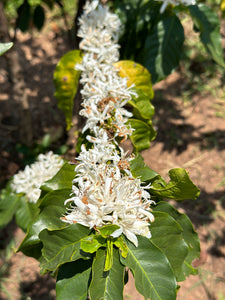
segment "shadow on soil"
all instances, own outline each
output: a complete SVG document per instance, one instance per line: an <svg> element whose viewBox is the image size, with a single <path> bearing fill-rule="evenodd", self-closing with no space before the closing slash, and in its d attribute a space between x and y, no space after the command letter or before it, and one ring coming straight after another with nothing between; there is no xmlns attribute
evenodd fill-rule
<svg viewBox="0 0 225 300"><path fill-rule="evenodd" d="M225 190L220 191L212 193L208 193L201 189L200 197L196 201L188 200L183 201L177 203L176 207L184 209L185 212L188 216L193 224L195 229L197 229L202 226L208 226L209 224L214 222L215 218L221 218L221 224L222 228L217 228L220 230L207 230L207 233L203 235L205 242L209 241L209 240L213 241L212 245L207 251L211 256L225 258L224 252L222 249L225 244L225 230L224 221L225 215L219 216L218 204L220 204L224 209L225 205Z"/></svg>
<svg viewBox="0 0 225 300"><path fill-rule="evenodd" d="M176 150L177 154L181 153L187 149L188 145L193 144L198 145L201 150L209 150L215 148L219 151L225 150L225 130L220 130L210 131L203 133L200 132L202 126L197 127L191 124L187 124L186 119L182 114L183 110L179 108L175 102L171 100L160 97L156 96L153 102L156 112L153 121L157 129L157 141L163 143L163 150L170 152Z"/></svg>
<svg viewBox="0 0 225 300"><path fill-rule="evenodd" d="M37 273L36 279L33 281L24 281L20 283L20 287L21 295L24 295L24 297L21 297L21 300L27 299L27 297L30 297L30 299L35 300L54 300L56 299L55 294L55 280L51 277L48 275L43 275L45 276L40 275Z"/></svg>
<svg viewBox="0 0 225 300"><path fill-rule="evenodd" d="M56 99L54 95L53 73L55 69L56 64L63 55L70 50L62 35L60 38L54 37L48 42L53 44L57 51L57 55L52 55L52 50L46 51L41 45L39 40L31 37L23 42L19 41L16 42L20 60L20 65L22 69L22 74L26 88L24 92L28 94L27 95L32 123L32 137L33 143L29 148L34 148L43 138L46 134L50 134L52 141L50 146L52 151L63 145L67 137L65 131L66 126L63 114L58 108ZM12 81L10 77L10 70L6 56L2 56L0 63L0 70L3 75L0 84L0 175L0 188L3 187L7 180L17 172L19 168L24 167L24 163L29 163L33 162L24 162L23 159L28 154L18 151L17 146L21 144L20 135L20 126L17 119L15 111L15 103L12 91ZM22 144L23 151L33 152L33 149L24 149Z"/></svg>
<svg viewBox="0 0 225 300"><path fill-rule="evenodd" d="M225 190L209 193L201 189L201 193L198 199L196 200L186 200L177 203L177 207L184 209L196 228L204 224L208 224L212 222L214 217L213 214L216 211L218 202L222 207L225 207L225 201L224 197L225 193Z"/></svg>

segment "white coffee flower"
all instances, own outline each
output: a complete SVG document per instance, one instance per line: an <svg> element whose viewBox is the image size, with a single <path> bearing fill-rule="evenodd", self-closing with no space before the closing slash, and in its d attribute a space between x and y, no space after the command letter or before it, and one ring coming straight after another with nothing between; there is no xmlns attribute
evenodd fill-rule
<svg viewBox="0 0 225 300"><path fill-rule="evenodd" d="M150 207L153 202L148 192L149 186L142 186L140 179L133 177L130 170L130 161L133 157L127 158L127 154L120 148L115 138L118 136L126 139L133 131L126 123L132 115L124 107L131 98L132 94L131 87L127 88L127 79L119 76L114 64L119 59L118 44L117 44L120 22L117 16L109 12L108 7L98 6L94 3L87 2L83 15L80 20L80 29L78 34L82 39L79 47L85 52L82 63L76 65L76 69L82 71L80 82L84 85L81 93L83 98L82 109L79 113L88 119L82 131L90 130L91 134L85 137L92 144L92 148L88 150L82 145L80 154L77 159L79 163L75 168L76 175L73 181L71 198L66 200L65 204L72 202L71 207L61 219L68 223L77 223L95 229L110 224L118 225L119 229L113 232L112 236L116 238L123 234L136 246L138 246L137 234L150 238L149 223L155 220Z"/></svg>
<svg viewBox="0 0 225 300"><path fill-rule="evenodd" d="M115 148L113 152L110 146L104 149L101 144L94 144L94 149L87 151L83 145L82 151L78 159L81 162L76 166L75 170L77 174L73 182L72 195L65 203L72 202L73 204L62 220L69 223L77 223L92 228L98 228L108 224L118 225L120 228L111 235L118 238L122 233L136 246L138 246L138 241L136 235L142 235L150 239L151 235L149 228L149 222L154 222L154 217L150 210L150 206L153 202L150 198L150 194L146 191L149 187L142 187L140 179L132 177L129 168L129 159L126 159L124 152L121 157Z"/></svg>
<svg viewBox="0 0 225 300"><path fill-rule="evenodd" d="M20 171L16 174L15 174L11 183L12 190L16 193L21 193L26 194L28 201L31 202L36 203L41 193L40 186L46 181L52 178L59 170L64 163L63 159L51 151L46 154L39 154L37 158L36 162L35 162L29 166L27 165L23 171Z"/></svg>
<svg viewBox="0 0 225 300"><path fill-rule="evenodd" d="M196 3L196 0L154 0L157 1L163 2L162 7L161 5L160 13L163 13L168 5L172 5L176 6L182 4L186 6L193 5L197 4Z"/></svg>
<svg viewBox="0 0 225 300"><path fill-rule="evenodd" d="M82 39L80 45L80 49L84 51L83 62L74 67L82 72L80 81L83 85L81 92L83 99L83 108L79 113L88 119L83 129L83 132L88 129L92 131L97 126L102 128L111 127L112 138L119 136L125 138L133 132L130 126L125 125L128 120L133 114L127 111L124 107L134 94L131 90L132 87L127 88L127 79L119 77L118 70L112 65L119 60L119 45L117 44L120 25L120 21L116 14L110 13L107 6L98 5L88 2L84 8L84 12L80 19L80 27L78 34Z"/></svg>

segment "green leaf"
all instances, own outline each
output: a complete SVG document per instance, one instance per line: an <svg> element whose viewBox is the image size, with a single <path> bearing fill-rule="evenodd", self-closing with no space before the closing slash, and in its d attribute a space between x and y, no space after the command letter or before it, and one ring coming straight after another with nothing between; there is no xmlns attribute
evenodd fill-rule
<svg viewBox="0 0 225 300"><path fill-rule="evenodd" d="M188 253L188 246L184 240L182 234L183 230L181 226L176 222L174 218L167 213L163 212L158 212L153 209L153 213L155 217L155 221L151 223L150 229L152 236L151 240L155 245L161 249L168 259L175 275L177 281L181 281L186 278L182 272L182 266L185 259Z"/></svg>
<svg viewBox="0 0 225 300"><path fill-rule="evenodd" d="M70 188L65 190L60 190L49 192L42 200L40 207L41 212L35 219L28 229L27 233L24 239L19 247L17 251L22 251L25 255L34 257L39 258L41 254L40 251L42 244L39 237L40 232L45 229L53 230L63 228L68 225L60 219L64 215L66 211L66 207L64 204L65 200L69 198L71 192Z"/></svg>
<svg viewBox="0 0 225 300"><path fill-rule="evenodd" d="M114 241L114 245L119 248L120 252L120 253L122 256L122 257L126 258L128 253L128 250L127 245L126 245L121 237L119 237L115 240L117 241Z"/></svg>
<svg viewBox="0 0 225 300"><path fill-rule="evenodd" d="M148 167L144 162L144 161L143 157L139 154L130 162L130 167L132 175L136 178L137 176L143 182L150 181L154 180L156 177L160 176L159 174Z"/></svg>
<svg viewBox="0 0 225 300"><path fill-rule="evenodd" d="M160 198L174 199L179 200L192 199L196 199L199 197L200 191L193 183L189 177L189 176L186 170L181 168L170 169L169 174L170 180L168 184L165 183L165 181L159 180L156 179L153 183L150 188L150 193L159 197Z"/></svg>
<svg viewBox="0 0 225 300"><path fill-rule="evenodd" d="M0 43L0 57L2 55L7 51L13 46L13 43L11 42L7 43Z"/></svg>
<svg viewBox="0 0 225 300"><path fill-rule="evenodd" d="M65 54L60 60L56 67L54 74L54 83L56 91L55 96L58 101L58 106L64 113L66 120L67 126L67 130L69 130L72 124L73 106L74 98L76 94L78 88L80 73L80 71L75 70L75 66L77 63L81 63L82 59L81 50L73 50Z"/></svg>
<svg viewBox="0 0 225 300"><path fill-rule="evenodd" d="M75 170L75 166L68 163L65 163L62 167L57 173L54 177L44 183L41 187L42 190L46 191L50 191L64 189L72 189L72 182L75 177L76 174L74 168Z"/></svg>
<svg viewBox="0 0 225 300"><path fill-rule="evenodd" d="M145 55L144 57L145 65L151 74L152 76L152 82L154 83L162 79L168 75L178 66L179 62L182 52L182 48L184 40L184 32L183 27L178 17L175 14L164 18L155 24L151 32L146 39L145 46Z"/></svg>
<svg viewBox="0 0 225 300"><path fill-rule="evenodd" d="M134 276L135 281L135 285L139 293L141 293L146 299L157 300L176 300L176 281L169 262L164 253L157 247L148 239L142 236L138 236L138 247L135 247L131 242L127 241L126 242L128 249L128 254L126 258L121 257L122 264L131 269Z"/></svg>
<svg viewBox="0 0 225 300"><path fill-rule="evenodd" d="M16 22L16 27L20 29L23 32L27 31L29 26L30 19L31 13L31 8L28 2L26 1L24 1L22 5L17 9L17 12L18 16Z"/></svg>
<svg viewBox="0 0 225 300"><path fill-rule="evenodd" d="M121 300L123 299L124 273L124 268L120 262L119 257L118 249L113 249L113 263L112 267L109 271L105 272L104 270L106 255L106 251L102 249L99 249L96 254L93 264L92 271L92 280L90 286L90 300L97 300L101 299L108 300L116 299Z"/></svg>
<svg viewBox="0 0 225 300"><path fill-rule="evenodd" d="M183 230L182 234L185 242L187 243L189 251L182 266L182 272L185 276L189 276L190 274L195 275L198 271L191 265L192 261L200 256L200 244L199 240L198 235L194 229L192 224L190 220L187 215L179 213L176 209L166 202L162 201L157 204L155 208L154 206L154 211L160 211L168 213L171 216L175 219L177 223L179 223Z"/></svg>
<svg viewBox="0 0 225 300"><path fill-rule="evenodd" d="M65 263L74 261L80 258L84 258L80 251L80 244L82 239L89 235L90 229L87 227L77 224L72 224L67 227L60 230L50 231L46 229L42 231L39 235L40 239L43 244L42 254L46 261L46 262L41 264L40 266L43 272L56 270L59 266Z"/></svg>
<svg viewBox="0 0 225 300"><path fill-rule="evenodd" d="M114 64L115 66L119 71L119 76L124 78L124 77L128 79L127 84L129 86L133 85L134 83L136 88L141 90L150 100L154 97L154 92L152 87L151 76L151 75L145 67L138 63L131 61L127 60L123 60L118 62Z"/></svg>
<svg viewBox="0 0 225 300"><path fill-rule="evenodd" d="M212 55L213 59L220 65L224 67L225 65L223 54L223 50L221 42L220 26L220 22L218 17L216 13L210 7L203 4L195 5L188 6L190 13L196 27L200 33L200 39L203 44L208 52Z"/></svg>
<svg viewBox="0 0 225 300"><path fill-rule="evenodd" d="M137 94L137 97L133 96L132 95L132 100L129 101L129 104L134 108L133 113L134 117L138 118L139 120L140 118L147 119L151 119L155 112L154 106L153 106L149 100L149 97L144 94L141 90L133 88L132 90Z"/></svg>
<svg viewBox="0 0 225 300"><path fill-rule="evenodd" d="M130 59L134 60L143 64L144 46L145 41L150 32L153 25L160 17L159 10L161 4L153 0L149 1L143 0L122 0L124 1L117 0L113 0L112 4L122 23L123 23L123 27L120 33L120 38L119 43L121 46L120 52L120 56L124 59Z"/></svg>
<svg viewBox="0 0 225 300"><path fill-rule="evenodd" d="M113 243L112 239L108 238L107 240L106 249L106 253L105 264L104 271L108 271L112 268L113 262Z"/></svg>
<svg viewBox="0 0 225 300"><path fill-rule="evenodd" d="M145 122L141 120L133 119L129 119L128 123L134 130L130 138L137 152L150 148L150 142L155 138L156 134L156 133L151 124L151 122Z"/></svg>
<svg viewBox="0 0 225 300"><path fill-rule="evenodd" d="M20 202L20 197L16 194L11 191L10 185L9 183L5 190L4 188L1 192L0 197L0 228L6 226L12 219L19 206Z"/></svg>
<svg viewBox="0 0 225 300"><path fill-rule="evenodd" d="M37 5L34 10L33 17L33 22L35 26L38 30L41 30L44 24L45 20L45 13L43 7L41 5Z"/></svg>
<svg viewBox="0 0 225 300"><path fill-rule="evenodd" d="M98 230L101 235L101 236L105 238L110 237L110 236L112 233L120 228L118 225L114 225L111 224L107 225L106 225L102 227L98 228Z"/></svg>
<svg viewBox="0 0 225 300"><path fill-rule="evenodd" d="M79 259L79 260L62 265L59 269L56 285L56 294L57 300L71 300L73 299L86 300L87 298L88 285L91 271L92 260L87 260Z"/></svg>
<svg viewBox="0 0 225 300"><path fill-rule="evenodd" d="M26 231L29 225L37 216L39 212L39 209L36 204L32 203L30 203L27 201L25 196L22 196L20 197L19 206L15 214L16 220L17 225L23 230Z"/></svg>
<svg viewBox="0 0 225 300"><path fill-rule="evenodd" d="M81 240L81 244L80 246L82 251L89 253L93 253L97 251L100 247L106 246L106 240L100 236L96 235L97 234L93 234Z"/></svg>

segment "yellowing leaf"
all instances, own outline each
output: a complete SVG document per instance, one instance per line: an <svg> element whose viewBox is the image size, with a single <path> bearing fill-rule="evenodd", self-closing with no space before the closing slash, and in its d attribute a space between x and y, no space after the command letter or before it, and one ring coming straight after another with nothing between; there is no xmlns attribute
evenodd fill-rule
<svg viewBox="0 0 225 300"><path fill-rule="evenodd" d="M151 76L147 69L140 64L127 60L123 60L125 61L120 61L114 64L115 66L119 71L119 76L127 78L128 79L127 83L130 87L133 83L137 89L141 89L151 100L153 98L154 94L152 87Z"/></svg>
<svg viewBox="0 0 225 300"><path fill-rule="evenodd" d="M225 9L225 0L221 0L221 10L224 11Z"/></svg>
<svg viewBox="0 0 225 300"><path fill-rule="evenodd" d="M79 82L80 71L75 70L75 66L77 63L81 63L82 59L81 51L77 50L73 50L65 54L60 60L56 67L54 74L54 84L56 89L55 96L58 101L58 106L64 113L66 120L67 126L67 130L69 130L71 126L72 121L73 107L74 98L76 94Z"/></svg>

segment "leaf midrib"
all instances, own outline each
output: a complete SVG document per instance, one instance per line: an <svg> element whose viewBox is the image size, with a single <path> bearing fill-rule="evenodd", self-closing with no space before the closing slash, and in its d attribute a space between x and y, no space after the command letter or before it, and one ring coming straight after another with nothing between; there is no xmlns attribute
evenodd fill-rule
<svg viewBox="0 0 225 300"><path fill-rule="evenodd" d="M161 298L158 293L154 287L154 286L151 281L149 277L148 277L146 272L144 271L143 267L139 264L138 263L138 259L137 261L136 257L128 247L128 252L129 250L130 254L134 259L137 264L143 272L144 273L146 278L147 278L147 281L149 281L150 285L157 296L159 300L160 299L161 300Z"/></svg>

